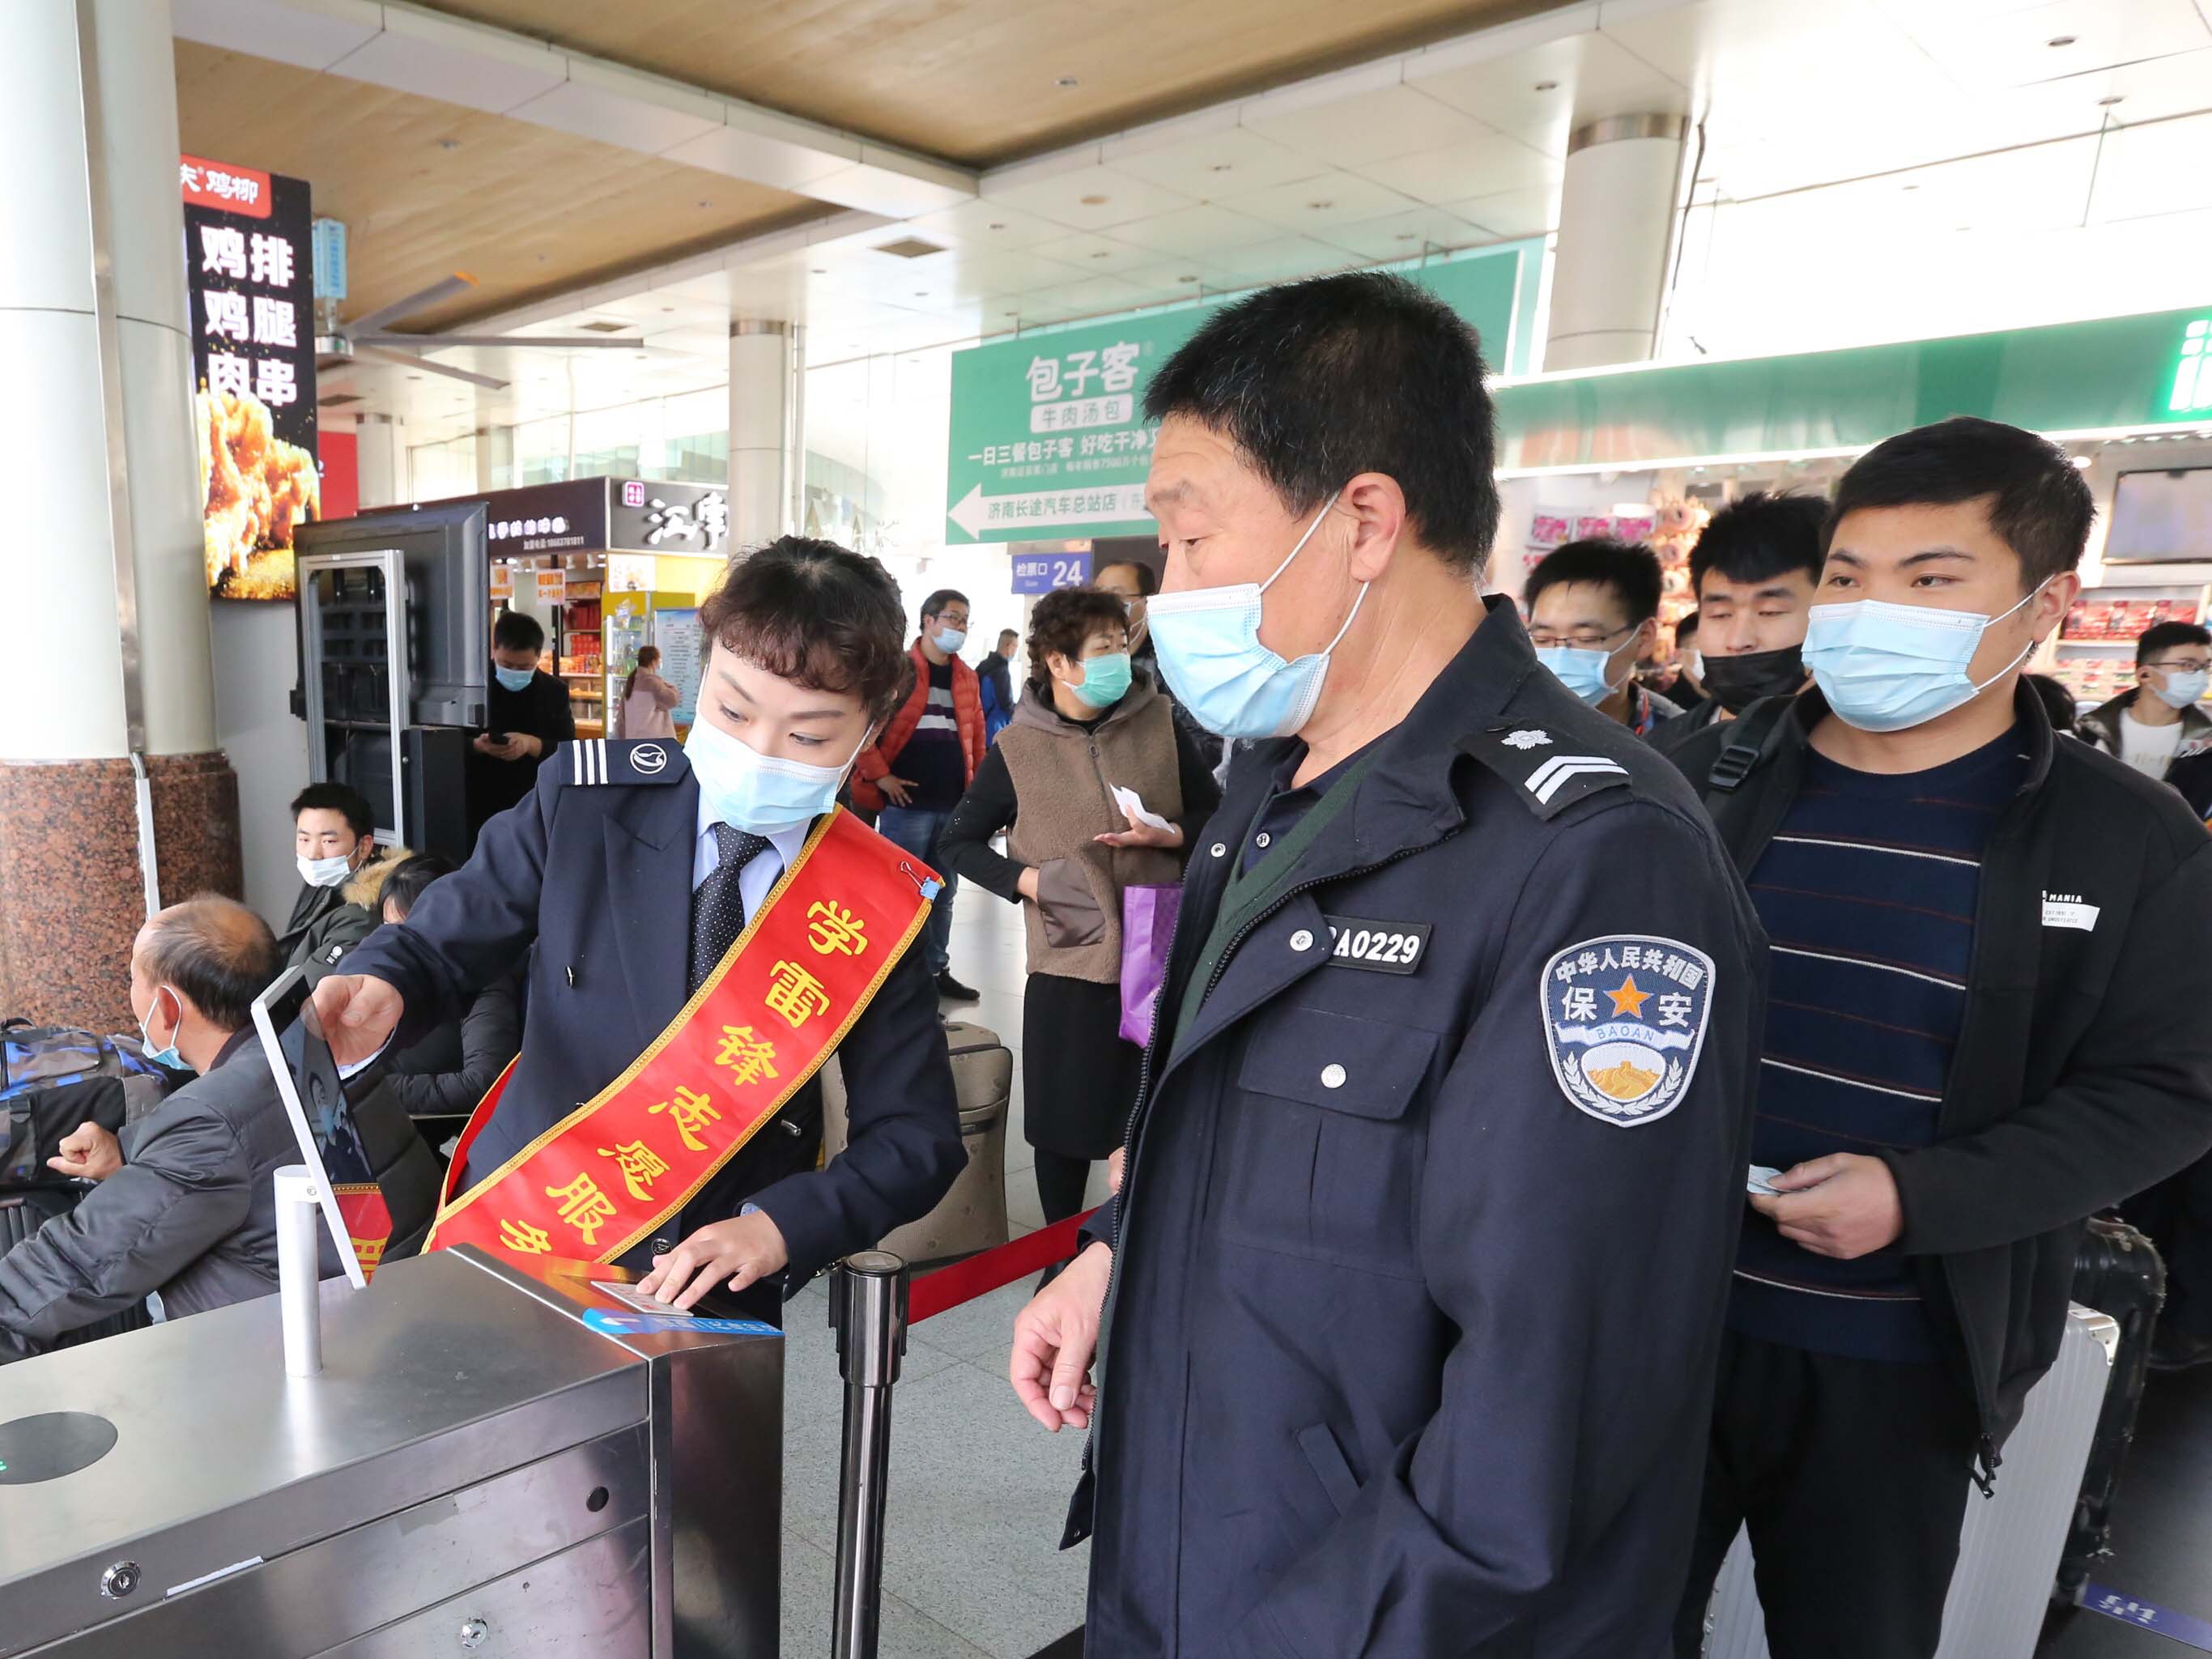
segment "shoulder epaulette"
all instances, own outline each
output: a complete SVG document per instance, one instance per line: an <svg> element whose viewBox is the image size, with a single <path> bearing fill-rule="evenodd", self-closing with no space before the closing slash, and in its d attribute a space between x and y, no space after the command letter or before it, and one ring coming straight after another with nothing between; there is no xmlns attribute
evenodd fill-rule
<svg viewBox="0 0 2212 1659"><path fill-rule="evenodd" d="M1532 811L1547 820L1580 800L1605 789L1631 783L1629 769L1614 757L1574 750L1545 726L1517 722L1471 733L1462 739L1460 748L1503 778Z"/></svg>
<svg viewBox="0 0 2212 1659"><path fill-rule="evenodd" d="M564 745L568 769L566 781L571 787L615 786L655 786L676 781L684 775L689 767L679 744L658 738L634 740L593 738L574 740Z"/></svg>

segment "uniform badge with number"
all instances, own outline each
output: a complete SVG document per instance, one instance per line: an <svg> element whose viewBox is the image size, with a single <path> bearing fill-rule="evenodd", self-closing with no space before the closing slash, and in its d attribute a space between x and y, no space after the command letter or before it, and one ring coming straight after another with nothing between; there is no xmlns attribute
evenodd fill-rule
<svg viewBox="0 0 2212 1659"><path fill-rule="evenodd" d="M1571 1103L1589 1115L1618 1127L1633 1127L1662 1118L1680 1103L1694 1074L1709 1019L1714 988L1713 963L1706 954L1680 942L1651 936L1624 935L1589 939L1559 951L1547 963L1538 986L1547 1044L1556 1078Z"/></svg>
<svg viewBox="0 0 2212 1659"><path fill-rule="evenodd" d="M1431 924L1370 920L1328 915L1322 918L1331 937L1330 965L1399 975L1412 975L1419 969L1431 933Z"/></svg>

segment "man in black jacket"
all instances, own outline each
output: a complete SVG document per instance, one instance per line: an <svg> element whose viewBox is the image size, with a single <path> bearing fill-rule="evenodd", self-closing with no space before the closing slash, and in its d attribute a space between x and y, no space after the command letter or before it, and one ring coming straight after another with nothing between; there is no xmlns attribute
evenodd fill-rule
<svg viewBox="0 0 2212 1659"><path fill-rule="evenodd" d="M1748 1525L1776 1659L1913 1659L1936 1651L1970 1480L1991 1479L2028 1391L2057 1355L2082 1220L2197 1158L2212 1141L2212 1026L2195 1016L2212 993L2212 841L2174 794L2082 744L2057 738L2019 668L2067 613L2094 507L2067 456L2029 432L1963 418L1894 437L1861 459L1838 485L1803 654L1815 688L1705 732L1676 757L1705 796L1772 941L1750 1208L1740 1248L1692 1575L1677 1622L1676 1654L1694 1656L1713 1577L1740 1523Z"/></svg>
<svg viewBox="0 0 2212 1659"><path fill-rule="evenodd" d="M528 614L507 611L495 623L491 655L494 684L487 690L487 729L472 738L467 787L472 833L492 817L530 797L540 767L552 750L575 738L575 723L565 680L538 667L545 641L544 627Z"/></svg>

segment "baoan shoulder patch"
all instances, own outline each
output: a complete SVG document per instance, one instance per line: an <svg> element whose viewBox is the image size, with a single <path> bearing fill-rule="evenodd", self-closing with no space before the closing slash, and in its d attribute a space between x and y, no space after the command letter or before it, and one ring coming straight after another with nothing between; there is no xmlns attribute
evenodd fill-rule
<svg viewBox="0 0 2212 1659"><path fill-rule="evenodd" d="M1631 781L1627 767L1610 757L1577 751L1555 733L1538 724L1522 722L1471 733L1462 738L1460 747L1514 786L1526 806L1547 820L1589 794Z"/></svg>
<svg viewBox="0 0 2212 1659"><path fill-rule="evenodd" d="M1714 963L1705 953L1678 941L1647 935L1620 935L1589 939L1560 951L1546 963L1538 985L1546 1042L1556 1079L1571 1103L1589 1115L1618 1127L1633 1127L1662 1118L1680 1103L1695 1073L1711 1011L1714 986Z"/></svg>
<svg viewBox="0 0 2212 1659"><path fill-rule="evenodd" d="M565 745L569 767L568 782L574 787L655 785L676 781L684 775L689 767L679 744L660 738L628 740L597 738L574 740Z"/></svg>

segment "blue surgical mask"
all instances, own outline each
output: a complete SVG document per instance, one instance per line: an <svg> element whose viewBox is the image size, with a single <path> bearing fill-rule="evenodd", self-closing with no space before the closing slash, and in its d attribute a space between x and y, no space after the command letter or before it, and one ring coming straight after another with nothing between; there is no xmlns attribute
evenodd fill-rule
<svg viewBox="0 0 2212 1659"><path fill-rule="evenodd" d="M527 690L535 678L535 669L514 669L503 666L495 666L494 671L496 682L507 691L519 693Z"/></svg>
<svg viewBox="0 0 2212 1659"><path fill-rule="evenodd" d="M1156 595L1148 601L1148 622L1160 669L1174 694L1205 728L1224 738L1261 738L1293 734L1310 719L1325 683L1331 653L1351 628L1368 592L1364 583L1341 628L1324 649L1288 662L1259 640L1264 594L1303 550L1337 501L1334 494L1266 583L1244 583Z"/></svg>
<svg viewBox="0 0 2212 1659"><path fill-rule="evenodd" d="M2156 696L2168 706L2176 709L2186 708L2203 698L2212 676L2203 671L2185 673L2168 671L2165 675L2165 684L2151 686Z"/></svg>
<svg viewBox="0 0 2212 1659"><path fill-rule="evenodd" d="M327 889L342 885L352 872L354 867L352 859L347 855L336 855L322 859L311 859L302 855L295 855L295 866L304 883L317 889Z"/></svg>
<svg viewBox="0 0 2212 1659"><path fill-rule="evenodd" d="M179 1032L176 1025L173 1025L171 1043L157 1050L151 1042L149 1023L162 991L170 988L157 987L146 1016L138 1020L145 1058L155 1064L175 1070L189 1072L194 1070L183 1058L176 1047L175 1039ZM177 994L171 989L169 994L174 998Z"/></svg>
<svg viewBox="0 0 2212 1659"><path fill-rule="evenodd" d="M1079 699L1093 709L1106 709L1119 702L1128 692L1133 679L1130 656L1124 652L1088 658L1083 662L1084 678L1080 684L1069 688Z"/></svg>
<svg viewBox="0 0 2212 1659"><path fill-rule="evenodd" d="M802 828L833 808L848 769L868 741L866 737L842 766L822 766L765 756L702 717L693 726L684 747L714 821L756 835L772 836Z"/></svg>
<svg viewBox="0 0 2212 1659"><path fill-rule="evenodd" d="M1596 706L1626 684L1626 674L1617 683L1608 681L1607 675L1613 653L1601 649L1562 645L1536 648L1535 654L1539 661L1554 674L1572 692L1587 703Z"/></svg>
<svg viewBox="0 0 2212 1659"><path fill-rule="evenodd" d="M936 635L934 641L939 649L949 655L957 654L963 647L968 637L965 630L945 627Z"/></svg>
<svg viewBox="0 0 2212 1659"><path fill-rule="evenodd" d="M1987 628L2021 609L2044 590L2041 585L1997 616L1866 599L1816 605L1810 609L1802 658L1832 712L1850 726L1883 733L1906 729L1940 717L1960 707L2022 663L2035 647L2032 641L1995 674L1978 684L1970 678L1969 667Z"/></svg>

